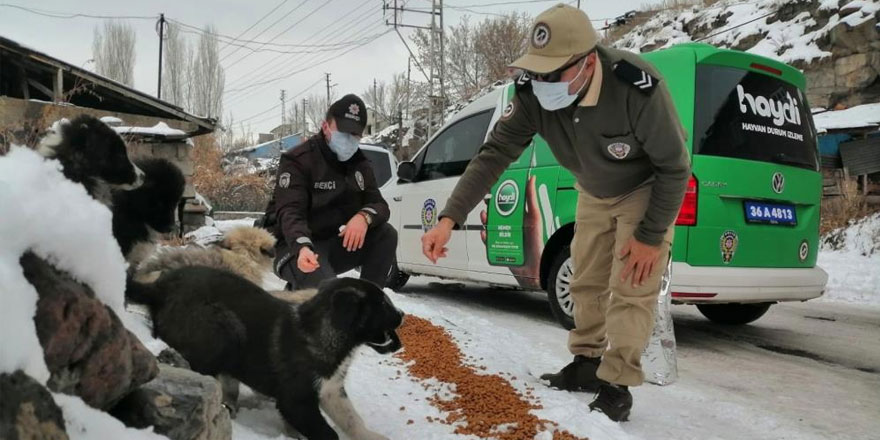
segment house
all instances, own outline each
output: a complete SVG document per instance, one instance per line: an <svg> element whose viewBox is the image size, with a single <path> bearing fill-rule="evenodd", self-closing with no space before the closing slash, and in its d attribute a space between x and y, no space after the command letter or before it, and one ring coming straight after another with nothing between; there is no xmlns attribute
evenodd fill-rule
<svg viewBox="0 0 880 440"><path fill-rule="evenodd" d="M263 159L270 159L279 157L281 153L303 142L305 139L301 133L284 136L284 137L241 149L228 153L229 156L238 156L247 158L248 160Z"/></svg>
<svg viewBox="0 0 880 440"><path fill-rule="evenodd" d="M4 154L11 144L35 145L42 133L56 120L87 114L102 118L126 139L130 157L162 157L170 160L180 167L187 180L181 212L182 224L196 226L203 221L205 207L196 201L196 193L191 183L194 166L191 156L191 137L212 133L217 125L215 120L190 114L179 107L87 70L27 47L7 38L0 37L0 154Z"/></svg>
<svg viewBox="0 0 880 440"><path fill-rule="evenodd" d="M825 181L825 195L840 195L841 181L847 180L852 176L857 176L859 180L859 187L861 194L869 196L869 201L880 201L880 197L869 195L875 192L880 193L880 103L872 103L835 111L815 110L813 116L818 135L819 147Z"/></svg>

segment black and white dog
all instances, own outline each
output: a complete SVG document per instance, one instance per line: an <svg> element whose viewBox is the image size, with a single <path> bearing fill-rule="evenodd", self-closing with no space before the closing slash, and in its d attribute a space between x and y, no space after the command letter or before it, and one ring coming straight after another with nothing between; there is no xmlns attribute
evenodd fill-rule
<svg viewBox="0 0 880 440"><path fill-rule="evenodd" d="M130 300L149 305L153 318L154 332L187 360L195 371L210 375L227 375L276 400L276 405L286 422L309 439L339 439L322 415L321 409L351 438L361 440L378 440L386 437L369 430L354 409L344 389L344 382L353 351L364 343L383 355L402 347L396 332L404 315L376 285L364 280L347 278L327 280L319 288L317 294L300 304L294 305L272 296L256 285L232 273L205 267L188 267L165 273L153 285L129 281L126 294Z"/></svg>
<svg viewBox="0 0 880 440"><path fill-rule="evenodd" d="M170 233L175 225L175 211L183 194L185 186L185 177L177 166L165 159L139 159L134 163L145 175L143 184L134 190L112 190L113 234L132 269L136 269L138 264L152 254L159 233Z"/></svg>
<svg viewBox="0 0 880 440"><path fill-rule="evenodd" d="M138 187L143 181L143 173L129 160L125 144L121 136L99 119L88 115L81 115L71 121L63 120L56 122L45 137L41 141L37 151L44 157L57 159L63 166L62 172L69 180L82 184L91 197L108 206L111 202L111 188L132 189Z"/></svg>

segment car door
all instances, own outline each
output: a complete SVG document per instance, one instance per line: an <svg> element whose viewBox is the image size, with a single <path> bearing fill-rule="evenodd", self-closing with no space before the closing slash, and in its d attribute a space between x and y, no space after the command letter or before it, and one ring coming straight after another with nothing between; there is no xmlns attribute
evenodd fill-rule
<svg viewBox="0 0 880 440"><path fill-rule="evenodd" d="M441 260L436 266L430 263L422 253L421 236L437 223L437 217L465 169L482 144L492 113L490 109L460 119L449 125L423 148L413 160L416 166L416 178L411 182L399 182L391 202L400 213L399 246L399 264L419 273L463 277L468 265L468 249L465 232L468 225L454 232L448 245L447 258Z"/></svg>

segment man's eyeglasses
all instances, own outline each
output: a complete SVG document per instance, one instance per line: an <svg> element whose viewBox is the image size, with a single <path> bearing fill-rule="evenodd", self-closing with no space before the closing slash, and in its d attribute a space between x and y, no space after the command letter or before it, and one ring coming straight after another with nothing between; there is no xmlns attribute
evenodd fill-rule
<svg viewBox="0 0 880 440"><path fill-rule="evenodd" d="M534 79L538 81L545 82L553 83L558 82L561 80L562 73L571 67L577 64L586 58L586 55L575 60L552 72L542 74L538 73L530 72L529 75Z"/></svg>

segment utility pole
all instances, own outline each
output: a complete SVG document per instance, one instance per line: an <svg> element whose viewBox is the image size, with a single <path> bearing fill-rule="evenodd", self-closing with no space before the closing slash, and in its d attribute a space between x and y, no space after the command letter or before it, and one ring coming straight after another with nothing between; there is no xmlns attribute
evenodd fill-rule
<svg viewBox="0 0 880 440"><path fill-rule="evenodd" d="M159 52L158 73L158 77L157 98L161 99L162 76L163 56L163 45L165 25L164 13L160 13L160 17L157 23L157 29L159 37Z"/></svg>
<svg viewBox="0 0 880 440"><path fill-rule="evenodd" d="M327 101L327 105L329 109L330 103L330 86L331 88L330 81L330 73L325 73L326 79L326 85Z"/></svg>
<svg viewBox="0 0 880 440"><path fill-rule="evenodd" d="M378 115L379 103L379 99L377 93L377 82L376 78L374 78L373 85L373 96L372 98L374 110L374 118ZM374 126L378 127L378 124L374 124Z"/></svg>
<svg viewBox="0 0 880 440"><path fill-rule="evenodd" d="M406 91L406 99L407 105L406 110L406 114L407 120L410 116L411 90L411 79L410 81L411 63L412 57L409 57L408 60L407 74Z"/></svg>
<svg viewBox="0 0 880 440"><path fill-rule="evenodd" d="M281 132L279 137L282 138L284 137L286 130L285 124L286 112L285 100L286 96L286 91L282 89L280 98L281 102L281 110L282 108L281 115Z"/></svg>
<svg viewBox="0 0 880 440"><path fill-rule="evenodd" d="M302 100L302 117L303 129L302 129L304 138L306 136L308 131L308 127L306 119L306 103L307 101L304 97Z"/></svg>
<svg viewBox="0 0 880 440"><path fill-rule="evenodd" d="M383 14L388 11L393 11L393 21L389 22L386 18L386 25L392 25L408 50L412 61L415 61L417 67L427 79L429 87L428 126L428 136L432 135L433 125L437 122L442 125L444 115L442 110L445 106L446 99L445 94L445 50L443 20L443 0L431 0L432 6L431 11L412 9L408 9L404 6L398 6L398 0L383 0ZM439 60L432 60L427 73L420 64L400 32L398 27L407 27L423 29L430 31L431 40L430 45L430 57L434 58L439 48ZM430 27L426 26L404 24L399 22L404 11L431 15ZM439 104L440 109L435 108Z"/></svg>

